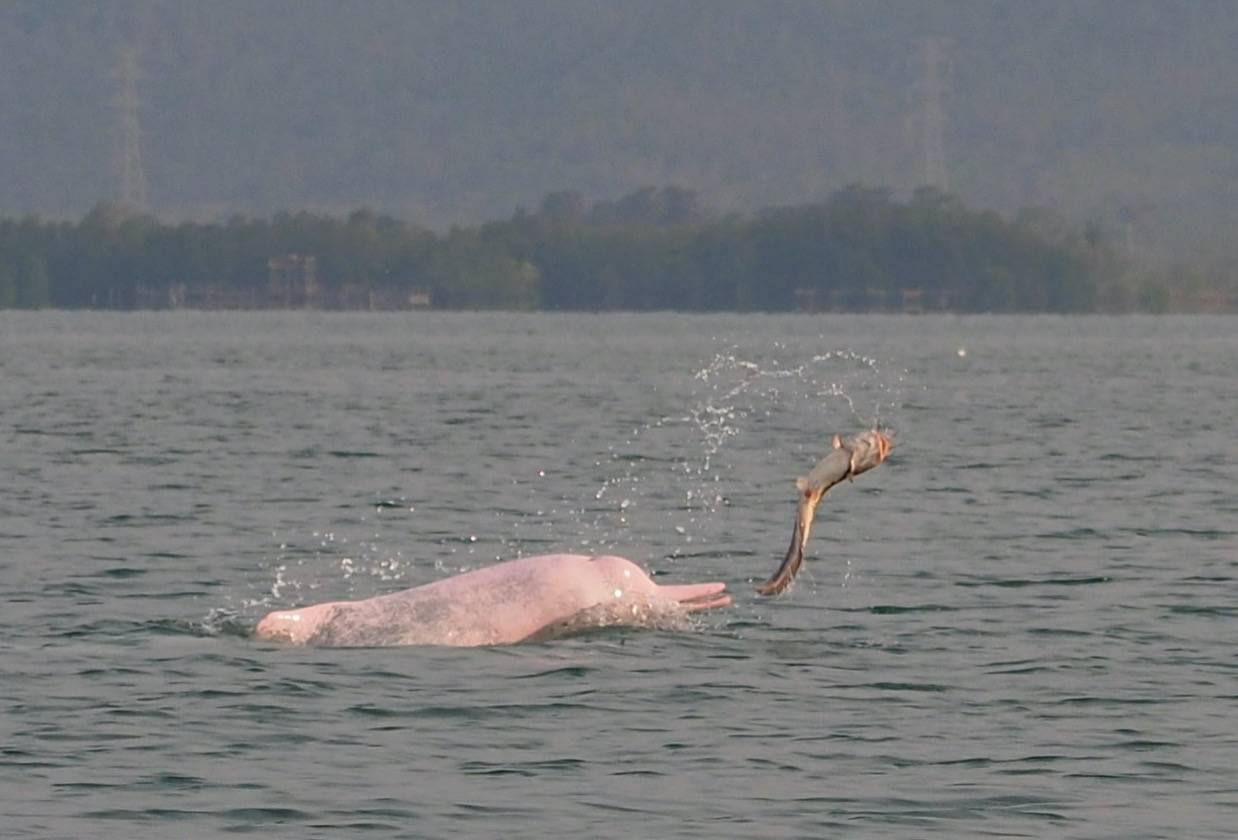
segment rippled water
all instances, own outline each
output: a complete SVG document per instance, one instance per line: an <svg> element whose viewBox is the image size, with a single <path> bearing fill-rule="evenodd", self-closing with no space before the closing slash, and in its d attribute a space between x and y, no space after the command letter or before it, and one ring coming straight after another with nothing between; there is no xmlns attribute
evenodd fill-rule
<svg viewBox="0 0 1238 840"><path fill-rule="evenodd" d="M260 832L277 836L660 837L1232 837L1238 820L1238 667L1232 650L1238 594L1238 321L1220 318L754 317L489 315L85 314L0 312L0 801L4 837L197 837ZM253 620L272 607L392 591L504 558L556 550L621 552L671 580L726 579L737 603L686 632L608 630L543 644L495 649L292 650L248 640ZM894 428L897 449L885 466L826 496L798 586L782 599L757 599L751 586L772 572L789 540L796 477L823 455L829 432L853 432L878 420Z"/></svg>

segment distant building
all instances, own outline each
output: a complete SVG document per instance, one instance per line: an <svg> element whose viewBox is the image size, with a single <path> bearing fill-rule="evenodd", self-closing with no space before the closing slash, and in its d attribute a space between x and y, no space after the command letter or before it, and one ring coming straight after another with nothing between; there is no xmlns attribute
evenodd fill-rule
<svg viewBox="0 0 1238 840"><path fill-rule="evenodd" d="M392 285L373 285L363 282L350 281L340 286L334 300L335 308L346 310L386 311L429 308L433 305L431 291L418 288L411 291Z"/></svg>
<svg viewBox="0 0 1238 840"><path fill-rule="evenodd" d="M317 276L317 260L316 256L292 253L279 257L274 257L268 260L268 289L271 306L278 308L312 308L318 303L319 287Z"/></svg>

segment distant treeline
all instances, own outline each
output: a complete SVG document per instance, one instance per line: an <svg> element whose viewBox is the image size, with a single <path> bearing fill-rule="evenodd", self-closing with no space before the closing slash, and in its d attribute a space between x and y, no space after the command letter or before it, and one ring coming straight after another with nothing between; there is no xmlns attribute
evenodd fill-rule
<svg viewBox="0 0 1238 840"><path fill-rule="evenodd" d="M77 223L26 218L0 221L0 308L280 308L402 308L410 307L581 310L789 311L793 310L1070 312L1164 308L1167 296L1158 286L1133 286L1095 229L1074 229L1047 211L1026 211L1013 219L966 208L951 196L927 188L900 202L887 190L852 186L821 203L775 208L750 217L714 217L701 208L694 192L677 188L648 189L591 205L572 191L548 195L537 211L518 210L510 219L438 233L362 209L342 218L307 212L278 214L270 218L234 217L225 222L169 224L102 204Z"/></svg>

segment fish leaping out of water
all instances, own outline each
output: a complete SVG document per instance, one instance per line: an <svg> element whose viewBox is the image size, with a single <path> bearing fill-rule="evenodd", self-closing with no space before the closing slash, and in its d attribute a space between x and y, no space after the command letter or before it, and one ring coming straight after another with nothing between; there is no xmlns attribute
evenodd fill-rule
<svg viewBox="0 0 1238 840"><path fill-rule="evenodd" d="M790 546L784 560L771 578L756 588L761 595L777 595L789 587L803 563L804 552L819 503L828 490L845 479L853 480L855 476L874 468L884 461L891 449L891 443L888 436L874 428L846 440L835 434L832 439L832 450L806 475L796 480L799 498Z"/></svg>

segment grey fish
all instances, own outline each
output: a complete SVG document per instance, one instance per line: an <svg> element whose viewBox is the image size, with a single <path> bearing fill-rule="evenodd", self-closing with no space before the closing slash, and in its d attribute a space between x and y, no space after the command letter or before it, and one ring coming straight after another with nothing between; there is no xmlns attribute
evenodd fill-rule
<svg viewBox="0 0 1238 840"><path fill-rule="evenodd" d="M859 434L845 441L837 433L832 440L832 450L808 474L796 480L799 498L791 543L785 558L772 577L756 588L761 595L775 595L787 590L803 563L804 552L819 503L828 490L845 479L850 479L881 464L891 449L889 437L875 429Z"/></svg>

